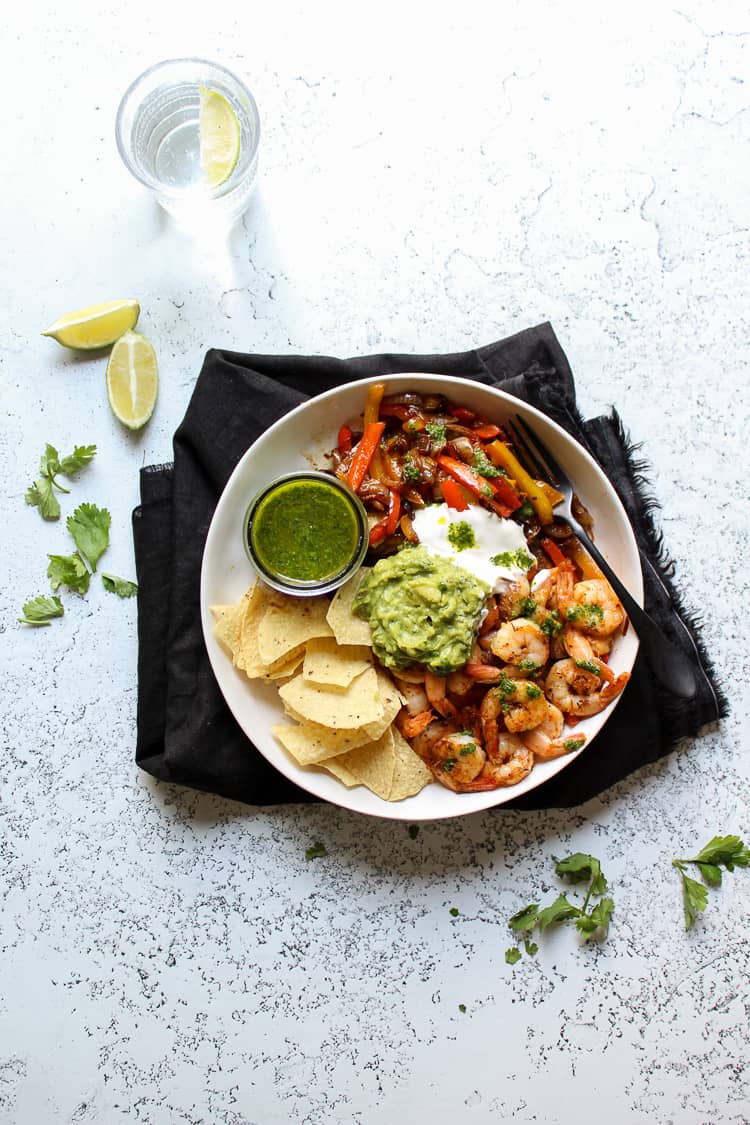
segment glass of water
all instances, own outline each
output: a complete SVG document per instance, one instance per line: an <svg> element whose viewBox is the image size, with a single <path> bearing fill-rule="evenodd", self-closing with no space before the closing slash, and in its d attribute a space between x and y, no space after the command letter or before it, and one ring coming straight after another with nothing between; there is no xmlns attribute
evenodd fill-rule
<svg viewBox="0 0 750 1125"><path fill-rule="evenodd" d="M253 96L240 80L224 67L201 59L177 59L158 63L139 76L124 94L117 113L116 138L119 151L127 167L138 180L153 191L160 204L185 227L218 221L228 226L242 214L248 205L257 170L260 124L258 110ZM220 94L231 106L239 126L239 154L236 164L224 182L212 187L201 165L199 124L202 88Z"/></svg>

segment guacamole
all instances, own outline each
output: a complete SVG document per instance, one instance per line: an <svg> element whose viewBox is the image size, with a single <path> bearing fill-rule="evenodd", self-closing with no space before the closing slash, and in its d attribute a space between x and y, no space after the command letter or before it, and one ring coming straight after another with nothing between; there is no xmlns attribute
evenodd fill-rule
<svg viewBox="0 0 750 1125"><path fill-rule="evenodd" d="M469 659L489 587L464 569L417 546L405 548L395 555L379 560L362 581L353 604L353 611L370 622L374 652L384 666L394 669L405 668L416 663L425 664L435 673L443 675L463 666Z"/></svg>

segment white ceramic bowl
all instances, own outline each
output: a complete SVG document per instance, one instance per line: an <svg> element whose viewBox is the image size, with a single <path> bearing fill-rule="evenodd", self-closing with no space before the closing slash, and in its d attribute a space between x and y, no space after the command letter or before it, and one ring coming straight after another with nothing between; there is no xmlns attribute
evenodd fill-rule
<svg viewBox="0 0 750 1125"><path fill-rule="evenodd" d="M617 703L575 726L588 737L582 751L536 765L526 779L516 786L481 793L456 794L435 782L425 787L418 795L396 803L385 802L361 786L349 789L322 770L300 768L272 736L271 726L287 719L274 685L251 680L233 667L231 660L214 636L210 605L237 602L256 576L243 546L243 520L249 501L262 486L287 472L324 465L324 454L335 446L341 424L360 424L368 384L384 381L387 395L408 390L439 393L497 423L517 412L524 416L567 471L594 520L597 544L632 594L642 605L643 591L640 563L633 531L619 499L597 463L565 431L539 411L506 394L469 380L421 374L405 374L361 380L317 396L281 418L245 452L220 497L207 536L201 575L201 614L204 637L211 663L223 696L243 731L269 762L298 786L331 803L366 814L408 821L432 820L463 815L499 805L534 789L568 766L580 754L597 753L590 745L612 714ZM609 664L617 674L632 669L639 643L632 628L614 644Z"/></svg>

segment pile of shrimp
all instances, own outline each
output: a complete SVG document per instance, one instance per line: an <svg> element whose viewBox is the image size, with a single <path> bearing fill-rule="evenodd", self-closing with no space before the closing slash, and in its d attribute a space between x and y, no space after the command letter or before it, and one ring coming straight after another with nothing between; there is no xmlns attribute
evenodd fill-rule
<svg viewBox="0 0 750 1125"><path fill-rule="evenodd" d="M394 673L394 679L406 702L396 720L398 728L441 784L455 792L480 792L517 784L529 775L536 761L547 761L582 748L586 735L573 729L578 720L600 713L623 691L630 674L615 675L606 661L614 640L627 624L624 610L606 578L579 579L575 566L568 560L548 571L538 573L532 590L526 577L509 583L492 599L469 662L460 670L441 677L422 667Z"/></svg>

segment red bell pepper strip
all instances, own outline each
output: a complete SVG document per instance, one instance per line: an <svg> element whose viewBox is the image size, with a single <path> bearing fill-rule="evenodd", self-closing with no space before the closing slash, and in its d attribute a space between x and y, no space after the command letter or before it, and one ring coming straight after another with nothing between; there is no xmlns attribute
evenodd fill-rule
<svg viewBox="0 0 750 1125"><path fill-rule="evenodd" d="M369 538L369 545L373 546L388 537L394 534L399 523L401 504L401 495L396 491L391 489L387 516L379 521L370 529Z"/></svg>
<svg viewBox="0 0 750 1125"><path fill-rule="evenodd" d="M459 484L452 478L446 478L440 482L441 491L446 504L451 508L458 511L464 511L468 509L469 504Z"/></svg>
<svg viewBox="0 0 750 1125"><path fill-rule="evenodd" d="M347 425L342 425L339 430L337 445L339 453L343 455L351 451L352 447L352 433L351 428Z"/></svg>
<svg viewBox="0 0 750 1125"><path fill-rule="evenodd" d="M490 480L475 472L465 463L445 455L437 457L438 464L460 484L489 505L501 515L506 516L519 507L522 503L511 487L503 478L494 478Z"/></svg>
<svg viewBox="0 0 750 1125"><path fill-rule="evenodd" d="M468 423L475 421L477 417L476 413L466 408L457 406L451 408L450 413L461 422Z"/></svg>
<svg viewBox="0 0 750 1125"><path fill-rule="evenodd" d="M513 487L505 477L501 476L489 480L495 498L513 511L521 507L521 502L520 498Z"/></svg>
<svg viewBox="0 0 750 1125"><path fill-rule="evenodd" d="M390 495L389 506L386 521L386 536L394 535L399 522L401 507L401 497L399 491L391 490Z"/></svg>
<svg viewBox="0 0 750 1125"><path fill-rule="evenodd" d="M352 491L357 492L367 474L371 462L376 451L385 426L385 422L371 422L366 425L362 437L356 447L347 474L347 482Z"/></svg>
<svg viewBox="0 0 750 1125"><path fill-rule="evenodd" d="M473 427L473 431L476 436L482 440L491 440L497 437L501 432L500 428L494 424L490 423L482 423Z"/></svg>
<svg viewBox="0 0 750 1125"><path fill-rule="evenodd" d="M541 540L541 545L544 550L552 562L556 566L560 566L564 564L568 561L567 557L556 543L550 537L546 537Z"/></svg>

